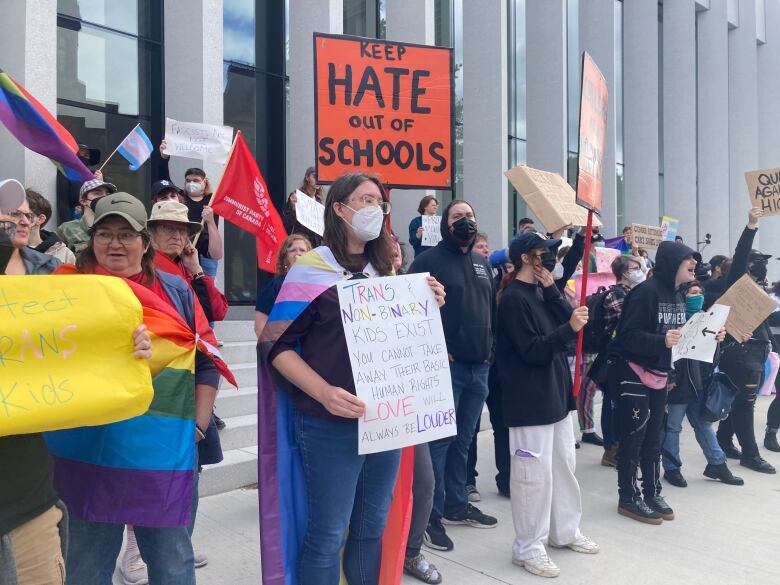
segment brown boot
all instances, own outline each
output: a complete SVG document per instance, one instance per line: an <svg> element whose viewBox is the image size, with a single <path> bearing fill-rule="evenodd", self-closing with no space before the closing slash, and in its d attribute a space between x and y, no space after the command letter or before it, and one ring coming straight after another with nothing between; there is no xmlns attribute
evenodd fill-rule
<svg viewBox="0 0 780 585"><path fill-rule="evenodd" d="M601 460L601 465L607 467L611 467L616 468L617 466L618 444L614 444L613 446L604 449L604 453Z"/></svg>

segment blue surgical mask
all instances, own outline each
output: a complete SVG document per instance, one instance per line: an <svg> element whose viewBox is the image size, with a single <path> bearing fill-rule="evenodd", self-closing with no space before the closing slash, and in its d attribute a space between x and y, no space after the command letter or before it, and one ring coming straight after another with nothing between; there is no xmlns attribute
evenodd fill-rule
<svg viewBox="0 0 780 585"><path fill-rule="evenodd" d="M695 314L701 311L703 307L704 301L704 296L700 294L696 295L693 295L686 297L686 317L689 319Z"/></svg>

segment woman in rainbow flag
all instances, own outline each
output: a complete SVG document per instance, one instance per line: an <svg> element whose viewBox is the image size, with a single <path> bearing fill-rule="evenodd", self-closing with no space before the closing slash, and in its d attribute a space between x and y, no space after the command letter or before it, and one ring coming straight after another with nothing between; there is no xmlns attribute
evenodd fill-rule
<svg viewBox="0 0 780 585"><path fill-rule="evenodd" d="M408 522L411 469L406 458L399 476L400 450L358 455L358 421L366 407L357 396L341 318L336 284L342 280L392 275L393 248L385 219L391 208L384 189L376 177L361 173L349 173L334 181L325 203L324 245L300 257L287 275L259 341L260 389L259 427L261 432L259 462L262 571L264 585L338 585L342 568L348 585L389 585L400 581ZM440 305L444 303L444 288L432 278L428 280Z"/></svg>

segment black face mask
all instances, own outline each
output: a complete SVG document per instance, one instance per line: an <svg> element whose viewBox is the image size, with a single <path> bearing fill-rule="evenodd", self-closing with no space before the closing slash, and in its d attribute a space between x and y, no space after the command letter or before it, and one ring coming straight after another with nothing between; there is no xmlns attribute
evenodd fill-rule
<svg viewBox="0 0 780 585"><path fill-rule="evenodd" d="M547 249L541 257L542 265L545 269L551 272L553 271L556 265L556 255Z"/></svg>
<svg viewBox="0 0 780 585"><path fill-rule="evenodd" d="M762 282L766 279L767 273L767 264L763 262L756 262L750 265L749 270L750 274L755 277L758 282Z"/></svg>
<svg viewBox="0 0 780 585"><path fill-rule="evenodd" d="M476 222L464 216L452 224L451 231L453 238L460 244L464 246L470 245L474 240L478 230Z"/></svg>

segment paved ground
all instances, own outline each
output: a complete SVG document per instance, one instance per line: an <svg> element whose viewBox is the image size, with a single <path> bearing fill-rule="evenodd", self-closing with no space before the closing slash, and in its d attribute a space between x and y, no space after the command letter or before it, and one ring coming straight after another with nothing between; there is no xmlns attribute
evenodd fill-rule
<svg viewBox="0 0 780 585"><path fill-rule="evenodd" d="M582 488L584 507L583 531L602 545L602 554L592 557L561 550L550 553L563 571L557 585L593 584L780 585L780 557L777 553L780 527L780 477L758 474L732 464L733 471L747 480L744 487L725 486L701 476L705 461L688 427L683 434L682 458L689 487L683 490L665 484L664 496L675 509L678 518L661 526L646 526L616 515L616 472L599 465L601 450L588 444L578 451L578 477ZM452 553L426 552L442 572L447 585L496 585L546 582L511 564L511 546L513 531L509 501L498 496L493 486L492 434L483 431L479 438L479 485L483 498L480 508L499 517L499 526L491 531L458 526L448 529L456 547ZM198 572L199 585L259 585L257 491L241 490L202 499L195 537L196 548L209 553L210 565ZM756 416L757 436L763 437L763 425L770 398L760 398ZM780 454L764 454L774 464L780 468ZM420 582L407 578L404 585Z"/></svg>

